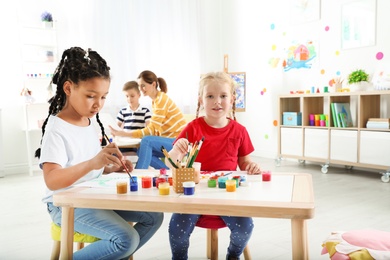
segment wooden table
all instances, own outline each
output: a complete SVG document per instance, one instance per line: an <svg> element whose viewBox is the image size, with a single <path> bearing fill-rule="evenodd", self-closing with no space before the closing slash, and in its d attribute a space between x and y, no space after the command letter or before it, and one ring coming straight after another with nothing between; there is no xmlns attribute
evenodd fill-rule
<svg viewBox="0 0 390 260"><path fill-rule="evenodd" d="M139 148L140 146L141 139L137 138L123 137L119 136L115 136L113 141L117 144L119 148Z"/></svg>
<svg viewBox="0 0 390 260"><path fill-rule="evenodd" d="M292 258L296 260L309 259L306 220L314 217L314 198L311 175L298 173L273 173L271 182L262 182L260 175L247 176L248 186L238 188L236 192L227 192L221 188L207 188L207 180L203 179L197 184L195 194L191 196L174 193L172 188L168 196L158 195L157 188L143 189L139 186L138 192L130 192L124 195L117 195L115 186L111 188L87 187L75 187L54 195L54 204L62 207L61 259L72 259L73 249L74 215L74 208L88 208L122 210L129 210L186 213L211 214L269 218L283 218L291 220L292 232ZM149 170L136 170L132 175L141 175L156 174Z"/></svg>

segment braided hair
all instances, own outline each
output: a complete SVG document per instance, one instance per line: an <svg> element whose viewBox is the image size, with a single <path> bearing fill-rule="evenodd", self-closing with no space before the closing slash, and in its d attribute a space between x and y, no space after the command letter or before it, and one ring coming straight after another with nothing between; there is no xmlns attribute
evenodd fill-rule
<svg viewBox="0 0 390 260"><path fill-rule="evenodd" d="M199 83L198 98L198 100L196 112L196 118L198 118L200 109L200 103L199 99L203 96L204 89L206 85L213 81L217 81L223 83L227 83L230 87L231 94L233 98L233 101L231 113L231 118L233 118L236 122L236 90L237 86L235 82L230 76L230 75L224 72L211 72L202 76Z"/></svg>
<svg viewBox="0 0 390 260"><path fill-rule="evenodd" d="M53 83L57 86L55 95L48 101L50 105L48 115L42 126L42 138L45 133L45 129L50 115L57 115L63 108L66 102L66 95L64 91L63 86L66 81L70 81L77 84L81 81L85 81L97 77L105 79L110 79L110 68L105 61L97 52L90 49L85 50L79 47L71 47L63 52L60 62L55 71L49 86L50 89ZM99 114L96 114L96 119L100 127L102 136L101 146L107 145L106 144L104 127L99 118ZM39 147L35 152L35 157L40 158L41 150Z"/></svg>

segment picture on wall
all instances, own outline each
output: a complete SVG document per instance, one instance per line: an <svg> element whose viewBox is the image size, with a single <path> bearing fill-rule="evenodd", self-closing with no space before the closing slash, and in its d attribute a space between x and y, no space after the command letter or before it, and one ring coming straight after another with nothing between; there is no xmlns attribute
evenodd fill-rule
<svg viewBox="0 0 390 260"><path fill-rule="evenodd" d="M320 19L320 10L321 4L320 0L294 0L290 1L290 18L291 22L296 24L318 20Z"/></svg>
<svg viewBox="0 0 390 260"><path fill-rule="evenodd" d="M308 41L303 42L297 41L293 41L286 49L286 57L284 58L282 66L283 66L285 72L286 72L292 69L311 69L314 61L317 56L317 50L316 46L313 41Z"/></svg>
<svg viewBox="0 0 390 260"><path fill-rule="evenodd" d="M236 93L236 111L239 112L244 112L245 110L245 89L246 77L246 73L244 72L230 72L228 73L236 83L237 84Z"/></svg>

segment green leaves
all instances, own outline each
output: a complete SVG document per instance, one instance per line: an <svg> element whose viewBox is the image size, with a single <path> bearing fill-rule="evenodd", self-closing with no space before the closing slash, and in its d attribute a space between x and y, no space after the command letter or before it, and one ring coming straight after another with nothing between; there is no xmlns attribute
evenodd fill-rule
<svg viewBox="0 0 390 260"><path fill-rule="evenodd" d="M351 84L363 81L368 81L369 74L364 71L365 70L359 69L350 73L348 77L348 83Z"/></svg>

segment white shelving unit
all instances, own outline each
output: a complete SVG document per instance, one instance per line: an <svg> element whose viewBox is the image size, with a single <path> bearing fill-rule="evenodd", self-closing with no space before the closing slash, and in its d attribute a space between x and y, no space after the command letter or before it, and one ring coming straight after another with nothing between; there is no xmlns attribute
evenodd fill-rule
<svg viewBox="0 0 390 260"><path fill-rule="evenodd" d="M4 146L3 141L2 124L2 110L0 107L0 177L4 177L4 160L3 162L4 154Z"/></svg>
<svg viewBox="0 0 390 260"><path fill-rule="evenodd" d="M49 103L34 103L32 104L26 104L24 109L25 125L25 129L24 129L26 137L26 147L28 159L29 172L30 176L33 176L35 172L40 170L38 163L38 159L34 157L35 153L35 150L39 147L42 134L41 124L42 120L43 120L47 117L48 113Z"/></svg>
<svg viewBox="0 0 390 260"><path fill-rule="evenodd" d="M308 161L318 162L323 163L321 170L325 174L330 164L338 164L345 165L349 170L352 166L381 170L382 177L382 181L386 182L390 182L390 129L367 129L366 124L369 118L390 118L390 91L364 91L362 92L346 92L307 94L297 94L283 95L279 96L279 120L278 157L277 162L279 165L282 158L295 158L301 163ZM330 104L339 102L342 103L350 103L353 122L353 127L343 128L335 127L332 118ZM283 112L302 112L302 125L298 126L291 126L283 125ZM329 115L329 122L328 126L309 126L309 114L325 114Z"/></svg>
<svg viewBox="0 0 390 260"><path fill-rule="evenodd" d="M22 73L24 88L31 91L31 96L26 96L26 102L24 110L25 122L25 130L28 158L29 174L33 175L35 170L39 170L38 165L38 161L34 156L35 149L38 148L41 136L41 130L39 127L39 121L45 119L48 113L48 105L47 100L51 97L51 93L48 88L55 69L58 63L57 36L55 27L49 27L39 24L32 23L32 25L22 25L20 30L22 59Z"/></svg>

